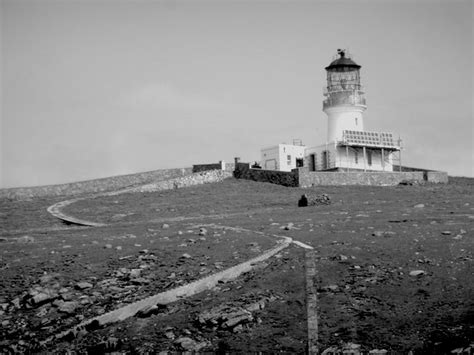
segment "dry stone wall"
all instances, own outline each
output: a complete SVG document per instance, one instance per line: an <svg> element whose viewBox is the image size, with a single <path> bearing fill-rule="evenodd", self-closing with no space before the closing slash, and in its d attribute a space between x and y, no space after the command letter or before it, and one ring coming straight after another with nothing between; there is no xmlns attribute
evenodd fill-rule
<svg viewBox="0 0 474 355"><path fill-rule="evenodd" d="M211 170L191 174L186 176L165 180L130 188L114 191L104 194L108 196L126 193L145 192L151 192L165 190L175 189L192 186L209 183L218 182L228 177L232 177L232 173L220 170Z"/></svg>
<svg viewBox="0 0 474 355"><path fill-rule="evenodd" d="M127 187L186 176L192 174L192 168L180 168L178 169L164 169L141 173L117 176L79 182L53 185L18 188L0 189L0 198L21 199L27 199L35 197L56 196L70 196L88 193L97 193L122 189Z"/></svg>
<svg viewBox="0 0 474 355"><path fill-rule="evenodd" d="M301 187L308 187L322 185L328 186L333 185L337 186L342 185L364 185L387 186L397 185L404 180L412 180L422 182L424 181L424 172L311 172L304 168L298 169L299 185Z"/></svg>
<svg viewBox="0 0 474 355"><path fill-rule="evenodd" d="M448 183L448 176L446 172L422 170L418 171L413 170L398 172L370 172L356 171L344 172L340 171L334 172L316 172L310 171L307 167L295 169L290 172L286 172L256 169L251 169L249 163L237 163L234 173L234 177L240 179L245 179L263 182L268 182L285 186L294 187L331 186L356 185L392 186L398 184L403 181L416 181L420 183L426 182L437 183Z"/></svg>
<svg viewBox="0 0 474 355"><path fill-rule="evenodd" d="M425 176L427 181L433 183L448 183L448 175L446 172L436 171L428 171Z"/></svg>
<svg viewBox="0 0 474 355"><path fill-rule="evenodd" d="M254 169L250 168L250 164L246 163L237 163L235 166L234 177L238 179L244 179L262 182L267 182L281 185L291 187L298 187L298 175L293 172L274 171L272 170Z"/></svg>

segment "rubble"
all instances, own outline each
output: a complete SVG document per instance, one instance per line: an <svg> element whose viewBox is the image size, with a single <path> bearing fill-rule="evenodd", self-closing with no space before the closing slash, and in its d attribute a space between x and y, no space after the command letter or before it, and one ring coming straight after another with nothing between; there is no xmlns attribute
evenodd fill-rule
<svg viewBox="0 0 474 355"><path fill-rule="evenodd" d="M228 330L238 332L242 330L244 326L258 321L253 315L253 313L264 309L267 303L276 300L276 296L261 296L261 294L259 299L249 300L245 298L239 302L231 303L227 303L211 308L210 310L201 312L197 317L197 323L201 326L217 329Z"/></svg>
<svg viewBox="0 0 474 355"><path fill-rule="evenodd" d="M315 196L309 196L305 194L303 194L298 202L298 207L303 207L321 205L327 205L331 204L331 200L329 196L327 194L323 194Z"/></svg>

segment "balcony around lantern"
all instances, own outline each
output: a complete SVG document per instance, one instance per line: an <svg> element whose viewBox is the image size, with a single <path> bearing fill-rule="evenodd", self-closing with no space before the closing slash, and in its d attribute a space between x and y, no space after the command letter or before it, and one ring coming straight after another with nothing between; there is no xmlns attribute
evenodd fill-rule
<svg viewBox="0 0 474 355"><path fill-rule="evenodd" d="M323 102L323 111L327 108L336 106L341 105L351 105L366 106L366 100L363 92L358 90L342 90L335 92L330 92L327 97Z"/></svg>
<svg viewBox="0 0 474 355"><path fill-rule="evenodd" d="M354 84L349 84L343 85L339 84L339 85L324 86L323 89L323 95L326 96L333 93L349 91L356 91L363 95L364 91L364 87L362 85Z"/></svg>

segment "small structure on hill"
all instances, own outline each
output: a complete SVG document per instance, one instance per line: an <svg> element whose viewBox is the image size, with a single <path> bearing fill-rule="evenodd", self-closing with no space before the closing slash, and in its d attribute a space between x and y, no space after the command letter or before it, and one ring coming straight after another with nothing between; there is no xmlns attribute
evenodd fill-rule
<svg viewBox="0 0 474 355"><path fill-rule="evenodd" d="M298 167L303 167L306 147L303 145L301 140L294 139L292 144L279 144L261 149L261 165L263 169L269 170L290 171Z"/></svg>

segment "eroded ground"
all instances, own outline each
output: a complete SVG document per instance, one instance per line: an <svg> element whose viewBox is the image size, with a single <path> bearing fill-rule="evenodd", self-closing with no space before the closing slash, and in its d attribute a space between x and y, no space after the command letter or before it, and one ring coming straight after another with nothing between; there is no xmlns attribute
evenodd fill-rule
<svg viewBox="0 0 474 355"><path fill-rule="evenodd" d="M163 192L121 195L80 201L65 208L64 212L83 219L110 224L100 228L66 226L47 214L46 207L62 199L42 199L27 201L0 201L2 218L0 302L1 330L0 351L7 352L43 351L48 352L112 352L139 353L193 349L247 353L255 351L304 353L307 341L306 324L304 250L294 244L235 281L224 283L209 291L104 328L85 331L71 338L56 340L40 347L42 340L83 320L216 272L255 256L275 245L275 234L289 236L314 247L317 252L315 283L318 289L319 346L321 350L344 343L360 344L362 350L384 349L402 353L443 354L474 343L474 281L473 270L474 204L472 179L454 179L447 185L380 187L322 187L306 190L240 180L229 179L221 183ZM331 197L332 205L297 208L297 202L302 193L313 195L325 193ZM266 235L222 229L218 226L240 227Z"/></svg>

